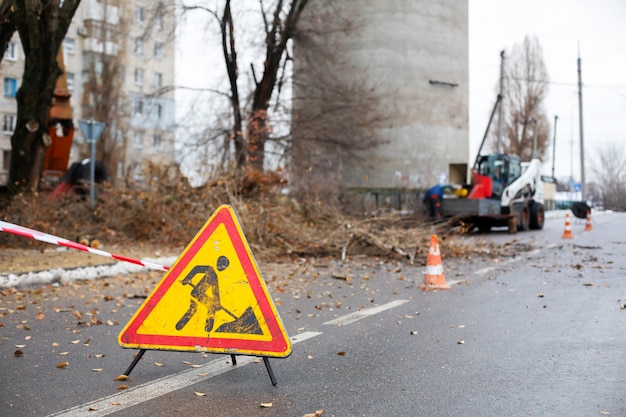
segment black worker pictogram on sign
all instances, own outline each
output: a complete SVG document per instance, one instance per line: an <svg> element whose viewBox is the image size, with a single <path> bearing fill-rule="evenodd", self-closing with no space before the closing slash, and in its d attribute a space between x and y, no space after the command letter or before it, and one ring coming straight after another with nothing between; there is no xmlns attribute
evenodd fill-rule
<svg viewBox="0 0 626 417"><path fill-rule="evenodd" d="M118 342L123 348L172 350L255 355L273 357L287 357L291 352L291 344L232 208L228 206L220 206L190 243L119 335Z"/></svg>

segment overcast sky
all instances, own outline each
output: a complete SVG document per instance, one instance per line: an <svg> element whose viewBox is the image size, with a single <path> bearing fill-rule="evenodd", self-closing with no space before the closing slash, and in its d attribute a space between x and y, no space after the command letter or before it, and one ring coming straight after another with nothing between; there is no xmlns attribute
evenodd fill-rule
<svg viewBox="0 0 626 417"><path fill-rule="evenodd" d="M590 179L594 155L609 143L616 143L626 148L626 0L469 0L470 145L470 160L481 142L495 98L500 68L500 50L510 52L514 44L521 44L526 35L535 35L543 49L543 55L551 83L546 104L547 117L553 124L554 115L558 115L556 142L556 178L569 177L572 170L572 154L574 179L580 180L580 165L578 112L577 61L579 44L582 63L583 97L583 121L586 179ZM543 172L549 174L551 170L551 154Z"/></svg>

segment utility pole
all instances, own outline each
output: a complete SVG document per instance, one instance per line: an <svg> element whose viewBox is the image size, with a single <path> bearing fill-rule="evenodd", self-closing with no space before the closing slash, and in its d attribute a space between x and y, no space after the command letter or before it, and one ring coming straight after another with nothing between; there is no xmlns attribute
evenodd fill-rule
<svg viewBox="0 0 626 417"><path fill-rule="evenodd" d="M503 99L500 102L498 115L497 138L497 147L496 152L501 153L502 128L503 118ZM505 52L503 49L500 54L501 60L500 85L500 89L499 96L503 98L504 97L504 70Z"/></svg>
<svg viewBox="0 0 626 417"><path fill-rule="evenodd" d="M534 125L533 140L532 145L531 160L535 159L536 155L537 147L537 136L538 126L538 122L536 118L534 118L533 121Z"/></svg>
<svg viewBox="0 0 626 417"><path fill-rule="evenodd" d="M536 96L534 99L533 110L534 118L533 116L534 128L532 145L531 160L535 158L536 157L537 145L537 133L538 129L537 108L538 99Z"/></svg>
<svg viewBox="0 0 626 417"><path fill-rule="evenodd" d="M555 178L555 165L556 145L556 135L557 125L558 115L554 115L554 129L553 140L552 161L552 178Z"/></svg>
<svg viewBox="0 0 626 417"><path fill-rule="evenodd" d="M585 193L586 187L585 180L584 151L583 128L583 113L582 90L581 60L580 55L580 49L579 47L577 63L578 69L578 85L579 107L579 123L580 145L580 150L581 178L581 195L583 201L585 198Z"/></svg>

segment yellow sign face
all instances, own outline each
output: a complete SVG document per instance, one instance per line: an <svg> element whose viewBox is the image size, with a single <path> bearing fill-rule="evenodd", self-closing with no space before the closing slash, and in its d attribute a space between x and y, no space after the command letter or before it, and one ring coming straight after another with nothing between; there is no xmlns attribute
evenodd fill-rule
<svg viewBox="0 0 626 417"><path fill-rule="evenodd" d="M233 211L229 206L221 206L198 233L119 335L118 341L122 347L144 349L195 350L217 353L243 354L278 357L289 356L292 347Z"/></svg>

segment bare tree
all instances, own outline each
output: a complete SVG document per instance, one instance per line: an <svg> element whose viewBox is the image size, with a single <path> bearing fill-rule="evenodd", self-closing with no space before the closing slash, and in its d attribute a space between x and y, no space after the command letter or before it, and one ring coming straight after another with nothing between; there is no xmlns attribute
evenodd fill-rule
<svg viewBox="0 0 626 417"><path fill-rule="evenodd" d="M259 0L259 12L262 22L263 38L263 48L259 53L264 57L261 71L252 61L249 66L251 71L252 87L249 105L246 105L247 96L241 93L239 75L241 66L239 60L236 23L230 0L225 0L223 7L212 9L199 5L182 6L185 12L199 9L209 12L219 23L222 49L230 90L227 94L230 104L233 121L229 138L234 143L236 167L240 170L244 168L251 168L257 171L264 171L266 144L270 138L273 128L270 119L272 100L284 76L284 72L288 59L288 44L296 32L298 21L309 0L278 0L268 5L263 0ZM245 45L246 49L253 45ZM246 25L242 21L241 26Z"/></svg>
<svg viewBox="0 0 626 417"><path fill-rule="evenodd" d="M546 154L549 144L549 139L551 126L543 108L543 104L548 92L549 80L545 64L543 60L543 51L536 37L526 36L522 44L515 44L507 60L505 73L506 85L503 102L500 104L504 106L502 152L518 155L524 160L531 160L534 140L536 143L536 152L535 157L542 159ZM492 130L493 144L497 140L495 127L498 123L494 123Z"/></svg>
<svg viewBox="0 0 626 417"><path fill-rule="evenodd" d="M265 35L265 57L262 76L258 79L253 66L253 72L255 87L253 97L252 108L249 115L247 146L248 160L256 170L262 170L264 163L264 154L265 144L272 130L267 117L271 99L279 79L278 74L280 69L284 68L285 62L289 58L286 53L288 41L295 35L298 22L303 11L309 0L291 0L288 7L283 0L278 1L273 11L266 10L261 0L260 3L263 16Z"/></svg>
<svg viewBox="0 0 626 417"><path fill-rule="evenodd" d="M14 20L25 55L25 64L22 84L17 93L17 119L16 128L11 139L12 149L8 188L14 192L24 189L37 188L43 167L47 147L50 141L47 133L48 115L57 78L61 72L56 60L57 53L77 8L81 0L15 0L10 2L14 12Z"/></svg>
<svg viewBox="0 0 626 417"><path fill-rule="evenodd" d="M604 207L610 209L622 211L626 210L626 156L623 148L614 144L610 144L601 149L598 153L596 162L593 170L597 180L597 187L599 190Z"/></svg>
<svg viewBox="0 0 626 417"><path fill-rule="evenodd" d="M14 20L12 2L8 1L2 1L0 4L0 51L3 53L0 56L0 62L3 58L4 53L16 29L15 21Z"/></svg>

